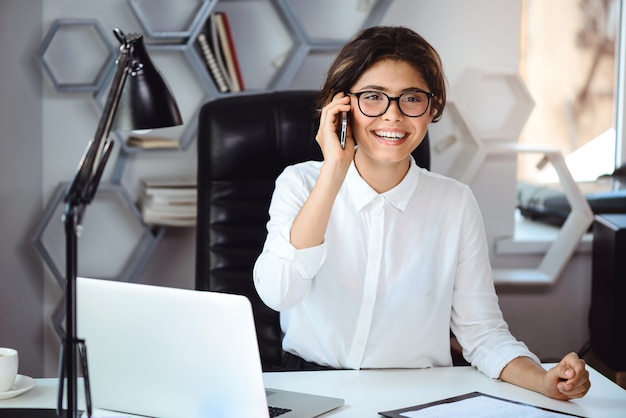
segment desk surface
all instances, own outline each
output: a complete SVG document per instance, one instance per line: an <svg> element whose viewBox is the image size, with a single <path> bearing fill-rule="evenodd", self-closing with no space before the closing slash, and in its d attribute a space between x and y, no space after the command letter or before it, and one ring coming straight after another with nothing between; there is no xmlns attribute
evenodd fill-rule
<svg viewBox="0 0 626 418"><path fill-rule="evenodd" d="M626 391L590 367L591 390L584 398L572 401L558 401L504 382L492 380L472 367L452 367L417 370L385 370L271 373L264 374L264 380L267 387L308 392L345 398L346 403L343 407L326 415L340 417L380 417L376 412L408 407L475 391L586 417L626 417Z"/></svg>
<svg viewBox="0 0 626 418"><path fill-rule="evenodd" d="M572 401L557 401L536 393L502 382L490 379L472 367L453 367L415 370L324 371L264 373L264 380L267 387L306 392L345 398L344 406L323 416L332 417L380 417L377 412L407 407L475 391L547 408L587 417L609 417L622 418L626 417L626 391L590 367L591 389L585 398ZM53 408L55 404L57 385L57 379L38 379L35 387L28 392L16 398L0 401L0 408Z"/></svg>

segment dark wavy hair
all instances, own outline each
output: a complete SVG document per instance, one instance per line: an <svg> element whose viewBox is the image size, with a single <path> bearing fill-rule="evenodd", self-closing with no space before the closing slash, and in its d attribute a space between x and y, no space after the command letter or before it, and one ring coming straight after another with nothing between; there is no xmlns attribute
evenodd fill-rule
<svg viewBox="0 0 626 418"><path fill-rule="evenodd" d="M316 109L319 111L332 100L333 96L339 92L347 92L353 86L363 73L374 64L385 59L405 62L411 65L420 73L431 92L435 94L431 101L430 111L433 116L433 122L437 122L441 118L446 102L446 81L440 57L434 48L421 36L412 30L405 27L376 26L362 30L343 46L328 71L323 86L316 99Z"/></svg>

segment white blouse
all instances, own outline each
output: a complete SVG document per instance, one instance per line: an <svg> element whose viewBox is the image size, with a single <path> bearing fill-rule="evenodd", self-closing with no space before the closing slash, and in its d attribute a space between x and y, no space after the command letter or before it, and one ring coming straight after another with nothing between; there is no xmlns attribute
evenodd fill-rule
<svg viewBox="0 0 626 418"><path fill-rule="evenodd" d="M511 335L501 313L494 287L484 227L477 203L469 187L461 183L418 167L413 160L406 176L400 184L388 192L378 194L360 177L353 163L335 201L323 245L298 251L290 243L290 227L316 182L322 163L311 161L288 167L278 178L269 211L268 234L263 250L254 267L254 282L259 295L268 306L280 312L281 324L284 333L283 348L309 361L337 368L419 368L452 365L450 350L450 329L456 334L466 359L491 378L497 378L506 364L516 357L527 356L539 362L537 357Z"/></svg>

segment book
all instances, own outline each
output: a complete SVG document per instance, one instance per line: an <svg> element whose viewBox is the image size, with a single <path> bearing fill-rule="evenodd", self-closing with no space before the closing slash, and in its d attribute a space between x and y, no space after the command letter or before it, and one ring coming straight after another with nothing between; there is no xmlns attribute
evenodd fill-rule
<svg viewBox="0 0 626 418"><path fill-rule="evenodd" d="M146 224L167 226L188 227L195 226L197 221L196 216L187 217L171 216L159 216L153 217L149 215L145 215L143 220Z"/></svg>
<svg viewBox="0 0 626 418"><path fill-rule="evenodd" d="M150 136L146 136L130 135L126 140L127 145L134 147L149 149L160 149L158 148L168 149L179 148L180 143L177 139L173 139L164 137Z"/></svg>
<svg viewBox="0 0 626 418"><path fill-rule="evenodd" d="M141 213L144 220L150 218L170 218L191 219L195 219L197 215L196 205L155 205L143 203L141 207Z"/></svg>
<svg viewBox="0 0 626 418"><path fill-rule="evenodd" d="M219 12L215 14L215 18L219 42L227 73L231 82L231 91L236 92L240 92L241 90L237 76L233 58L232 52L226 31L224 21L224 14Z"/></svg>
<svg viewBox="0 0 626 418"><path fill-rule="evenodd" d="M174 189L179 188L187 189L191 188L195 189L197 186L197 180L195 176L179 176L177 177L155 177L145 178L141 179L141 184L143 188L150 189L165 189L170 188Z"/></svg>
<svg viewBox="0 0 626 418"><path fill-rule="evenodd" d="M224 54L222 50L222 43L219 37L218 23L216 17L216 13L210 14L201 31L196 38L196 46L200 54L204 59L208 72L214 81L218 89L222 94L233 90L233 84L224 59Z"/></svg>
<svg viewBox="0 0 626 418"><path fill-rule="evenodd" d="M242 74L237 55L235 45L229 20L227 14L223 12L217 12L218 33L219 33L222 48L230 78L233 80L233 84L238 91L244 90L244 86Z"/></svg>
<svg viewBox="0 0 626 418"><path fill-rule="evenodd" d="M176 187L152 187L148 188L144 188L140 200L156 204L171 204L194 203L198 200L196 188Z"/></svg>
<svg viewBox="0 0 626 418"><path fill-rule="evenodd" d="M167 190L144 190L139 199L142 205L148 205L153 207L162 206L174 206L195 205L198 201L196 190L185 190L169 189Z"/></svg>
<svg viewBox="0 0 626 418"><path fill-rule="evenodd" d="M195 225L197 217L197 189L195 177L180 177L178 178L158 178L142 179L141 184L143 188L138 204L143 219L145 223L150 224L176 226L191 226Z"/></svg>
<svg viewBox="0 0 626 418"><path fill-rule="evenodd" d="M161 203L155 203L148 199L142 199L140 203L140 211L143 221L148 224L171 225L181 226L186 225L190 226L195 225L197 218L197 203L185 205L175 204L163 202Z"/></svg>
<svg viewBox="0 0 626 418"><path fill-rule="evenodd" d="M214 53L218 67L224 78L227 84L229 91L234 91L233 81L231 79L230 74L227 68L224 57L223 53L220 39L219 35L218 22L218 18L216 13L214 13L209 16L209 26L211 43Z"/></svg>
<svg viewBox="0 0 626 418"><path fill-rule="evenodd" d="M197 40L209 71L217 86L219 91L223 93L228 92L229 88L227 83L221 70L217 62L215 55L212 50L208 40L206 34L201 32L198 36Z"/></svg>

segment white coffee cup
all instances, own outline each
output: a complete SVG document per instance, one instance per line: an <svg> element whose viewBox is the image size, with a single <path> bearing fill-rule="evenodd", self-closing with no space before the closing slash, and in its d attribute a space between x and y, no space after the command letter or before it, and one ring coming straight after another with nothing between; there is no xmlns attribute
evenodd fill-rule
<svg viewBox="0 0 626 418"><path fill-rule="evenodd" d="M0 347L0 392L5 392L11 389L17 377L18 365L18 353L15 349Z"/></svg>

